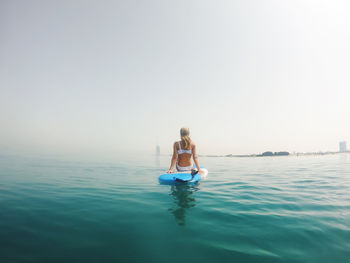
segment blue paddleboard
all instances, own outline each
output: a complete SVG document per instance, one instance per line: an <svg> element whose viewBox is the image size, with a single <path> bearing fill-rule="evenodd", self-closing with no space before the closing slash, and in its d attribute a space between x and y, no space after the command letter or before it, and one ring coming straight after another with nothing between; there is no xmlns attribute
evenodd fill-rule
<svg viewBox="0 0 350 263"><path fill-rule="evenodd" d="M196 175L192 176L190 171L188 172L187 172L165 173L159 176L159 182L163 184L173 184L179 182L196 183L199 181L208 174L208 171L204 168L201 167L201 170L203 170L204 174L200 175L198 172Z"/></svg>

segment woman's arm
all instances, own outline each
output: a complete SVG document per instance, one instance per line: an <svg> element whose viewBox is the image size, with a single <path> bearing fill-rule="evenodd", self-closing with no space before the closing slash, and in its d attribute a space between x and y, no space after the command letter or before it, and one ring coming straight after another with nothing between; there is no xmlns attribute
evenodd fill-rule
<svg viewBox="0 0 350 263"><path fill-rule="evenodd" d="M201 172L201 170L199 164L198 158L196 150L196 145L194 144L192 151L193 156L193 160L196 166L199 173Z"/></svg>
<svg viewBox="0 0 350 263"><path fill-rule="evenodd" d="M178 156L177 150L176 147L176 141L173 146L173 155L171 161L171 165L167 173L173 173L174 171L175 166Z"/></svg>

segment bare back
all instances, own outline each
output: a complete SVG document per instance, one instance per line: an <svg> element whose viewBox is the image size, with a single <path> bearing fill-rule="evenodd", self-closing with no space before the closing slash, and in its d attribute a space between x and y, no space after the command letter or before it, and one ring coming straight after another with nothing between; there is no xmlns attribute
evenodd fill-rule
<svg viewBox="0 0 350 263"><path fill-rule="evenodd" d="M194 152L193 151L194 147L195 149L195 144L192 142L191 141L190 149L188 149L192 151L192 153L188 153L184 152L185 153L178 154L178 158L177 162L179 166L183 166L184 167L192 165L192 163L191 158ZM184 145L181 141L180 143L180 147L182 148L179 148L179 143L177 142L175 142L176 151L183 150L185 146Z"/></svg>

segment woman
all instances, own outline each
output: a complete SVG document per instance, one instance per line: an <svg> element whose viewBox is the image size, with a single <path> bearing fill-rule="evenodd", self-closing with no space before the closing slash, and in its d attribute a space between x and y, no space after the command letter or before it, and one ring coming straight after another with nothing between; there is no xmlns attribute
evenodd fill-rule
<svg viewBox="0 0 350 263"><path fill-rule="evenodd" d="M189 128L181 128L180 132L181 140L174 143L173 148L173 154L171 162L171 165L167 173L174 173L174 169L176 164L177 171L182 172L188 171L192 171L193 170L193 166L191 161L191 157L193 157L193 160L197 168L199 173L203 172L200 168L196 151L196 146L189 136L190 132L189 133Z"/></svg>

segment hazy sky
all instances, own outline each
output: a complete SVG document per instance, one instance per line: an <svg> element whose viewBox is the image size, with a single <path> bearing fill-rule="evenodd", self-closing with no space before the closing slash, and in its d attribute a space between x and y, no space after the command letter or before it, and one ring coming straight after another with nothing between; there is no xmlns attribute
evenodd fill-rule
<svg viewBox="0 0 350 263"><path fill-rule="evenodd" d="M0 0L0 153L82 153L111 154L125 152L154 152L156 143L160 145L162 153L170 153L173 141L178 139L181 126L188 126L201 154L246 154L267 151L315 151L338 150L338 141L343 140L350 142L350 1L269 0L211 1L163 1L30 1Z"/></svg>

